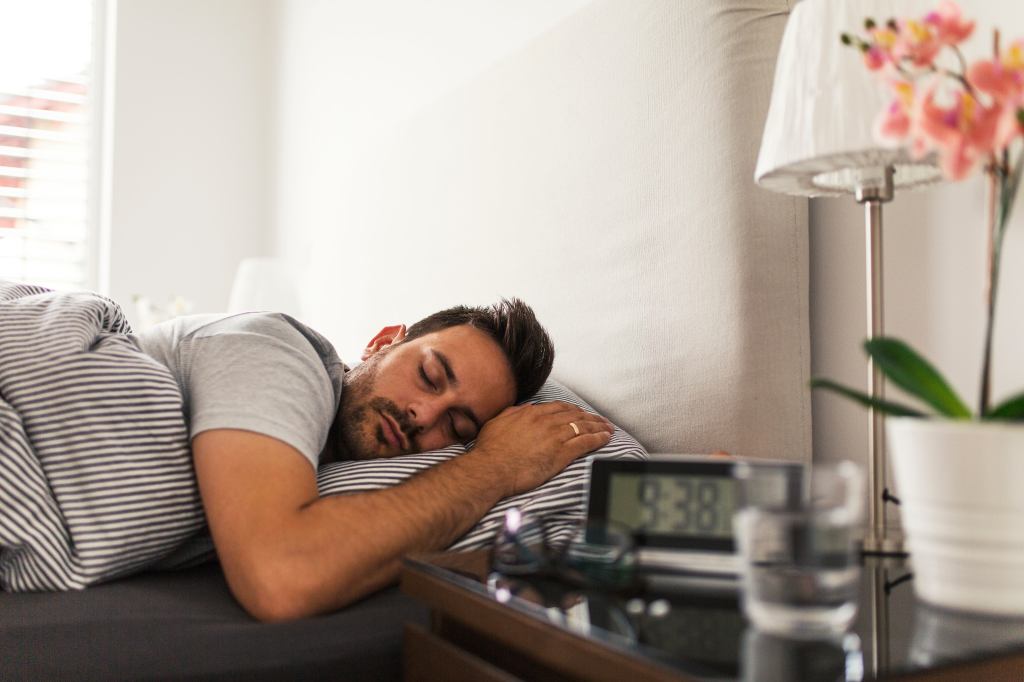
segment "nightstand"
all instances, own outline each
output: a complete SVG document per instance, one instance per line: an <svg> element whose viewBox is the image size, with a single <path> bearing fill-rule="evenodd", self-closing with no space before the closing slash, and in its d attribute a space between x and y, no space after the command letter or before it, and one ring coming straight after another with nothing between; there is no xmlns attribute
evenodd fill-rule
<svg viewBox="0 0 1024 682"><path fill-rule="evenodd" d="M915 600L908 564L902 560L865 558L858 621L846 636L824 641L787 640L756 631L743 620L736 591L703 592L680 588L642 589L617 593L577 589L550 579L503 578L489 573L487 553L435 554L406 559L401 589L431 608L431 629L407 625L404 643L405 680L688 680L816 680L895 679L918 680L1024 680L1024 620L993 619L937 610Z"/></svg>

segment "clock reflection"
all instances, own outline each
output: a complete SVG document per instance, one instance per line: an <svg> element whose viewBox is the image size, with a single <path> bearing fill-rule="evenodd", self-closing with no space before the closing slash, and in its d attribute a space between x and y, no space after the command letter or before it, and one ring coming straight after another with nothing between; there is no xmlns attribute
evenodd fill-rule
<svg viewBox="0 0 1024 682"><path fill-rule="evenodd" d="M488 581L491 593L501 601L518 600L519 605L526 603L544 612L546 618L586 636L602 638L622 646L645 648L645 655L704 679L735 678L738 674L738 657L746 625L735 594L714 595L676 590L671 593L638 591L581 590L570 587L555 578L532 576L503 576L492 573Z"/></svg>

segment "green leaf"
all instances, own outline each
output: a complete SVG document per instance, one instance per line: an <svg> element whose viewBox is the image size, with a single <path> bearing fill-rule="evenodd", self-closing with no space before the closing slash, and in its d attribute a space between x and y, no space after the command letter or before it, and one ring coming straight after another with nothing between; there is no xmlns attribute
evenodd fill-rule
<svg viewBox="0 0 1024 682"><path fill-rule="evenodd" d="M991 410L984 418L987 419L1010 420L1024 420L1024 393L1021 393L1004 401Z"/></svg>
<svg viewBox="0 0 1024 682"><path fill-rule="evenodd" d="M809 385L813 388L822 388L833 391L862 404L864 406L876 409L880 412L894 416L925 417L924 413L897 403L875 398L863 393L846 387L826 379L812 379Z"/></svg>
<svg viewBox="0 0 1024 682"><path fill-rule="evenodd" d="M953 418L971 418L971 412L955 392L933 366L903 342L896 338L872 338L864 342L864 347L869 356L876 362L881 370L893 383L931 406L942 415Z"/></svg>

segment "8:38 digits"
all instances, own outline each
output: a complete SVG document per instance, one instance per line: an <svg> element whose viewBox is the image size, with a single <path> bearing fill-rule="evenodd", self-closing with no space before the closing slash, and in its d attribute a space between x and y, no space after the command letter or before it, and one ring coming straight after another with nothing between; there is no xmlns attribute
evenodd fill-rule
<svg viewBox="0 0 1024 682"><path fill-rule="evenodd" d="M699 477L644 477L637 489L638 500L640 504L642 526L648 533L663 533L713 535L728 535L731 522L731 498L722 487L733 482L715 478Z"/></svg>

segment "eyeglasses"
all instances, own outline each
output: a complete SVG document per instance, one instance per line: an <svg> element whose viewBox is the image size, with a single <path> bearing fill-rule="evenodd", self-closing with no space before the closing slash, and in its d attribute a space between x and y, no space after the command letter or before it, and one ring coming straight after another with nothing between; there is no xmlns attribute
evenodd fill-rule
<svg viewBox="0 0 1024 682"><path fill-rule="evenodd" d="M627 588L635 586L636 551L631 532L615 524L590 524L573 529L560 524L548 524L543 519L523 513L517 508L511 508L505 513L504 522L497 535L491 554L491 566L493 571L506 576L527 576L556 579L575 587Z"/></svg>

